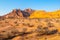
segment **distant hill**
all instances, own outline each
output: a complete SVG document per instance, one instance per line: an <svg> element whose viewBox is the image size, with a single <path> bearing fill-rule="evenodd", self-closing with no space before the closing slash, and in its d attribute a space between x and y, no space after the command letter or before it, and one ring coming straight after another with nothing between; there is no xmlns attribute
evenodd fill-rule
<svg viewBox="0 0 60 40"><path fill-rule="evenodd" d="M37 10L31 14L30 17L31 18L60 18L60 10L55 11L51 12L47 12L43 10Z"/></svg>
<svg viewBox="0 0 60 40"><path fill-rule="evenodd" d="M16 9L15 9L11 12L5 15L1 16L0 15L0 19L3 18L60 18L60 10L49 12L44 11L46 10L33 10L30 8L24 10Z"/></svg>

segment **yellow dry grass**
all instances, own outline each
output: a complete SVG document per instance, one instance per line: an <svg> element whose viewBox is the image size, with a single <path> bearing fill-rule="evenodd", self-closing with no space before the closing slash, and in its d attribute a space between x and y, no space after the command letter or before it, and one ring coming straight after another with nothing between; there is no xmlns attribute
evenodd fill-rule
<svg viewBox="0 0 60 40"><path fill-rule="evenodd" d="M51 12L47 12L42 10L37 10L33 12L30 16L30 18L60 18L60 10L55 11Z"/></svg>

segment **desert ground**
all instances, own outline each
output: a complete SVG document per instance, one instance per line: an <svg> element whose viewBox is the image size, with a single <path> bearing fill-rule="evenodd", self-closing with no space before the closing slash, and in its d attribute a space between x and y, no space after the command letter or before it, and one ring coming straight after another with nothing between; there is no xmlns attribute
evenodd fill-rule
<svg viewBox="0 0 60 40"><path fill-rule="evenodd" d="M60 18L41 18L39 19L35 18L31 19L27 18L20 18L22 19L18 18L9 18L5 19L1 19L0 22L0 40L60 40Z"/></svg>

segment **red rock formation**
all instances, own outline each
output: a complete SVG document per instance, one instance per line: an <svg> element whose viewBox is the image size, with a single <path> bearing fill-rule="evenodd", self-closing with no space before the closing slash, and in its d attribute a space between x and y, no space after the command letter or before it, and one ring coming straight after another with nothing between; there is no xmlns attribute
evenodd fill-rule
<svg viewBox="0 0 60 40"><path fill-rule="evenodd" d="M30 13L30 14L35 10L33 10L30 8L26 9L23 11Z"/></svg>
<svg viewBox="0 0 60 40"><path fill-rule="evenodd" d="M33 10L31 9L25 9L24 11L19 9L14 9L13 11L3 16L5 18L26 18L30 16L30 12L31 14Z"/></svg>

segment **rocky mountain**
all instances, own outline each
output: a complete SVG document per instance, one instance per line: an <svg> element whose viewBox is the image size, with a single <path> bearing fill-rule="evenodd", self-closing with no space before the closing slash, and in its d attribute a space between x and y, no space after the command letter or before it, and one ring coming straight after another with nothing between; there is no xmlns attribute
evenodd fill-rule
<svg viewBox="0 0 60 40"><path fill-rule="evenodd" d="M5 15L1 16L0 17L1 18L28 18L30 15L34 10L33 10L29 8L24 10L16 9L15 9L11 12Z"/></svg>

